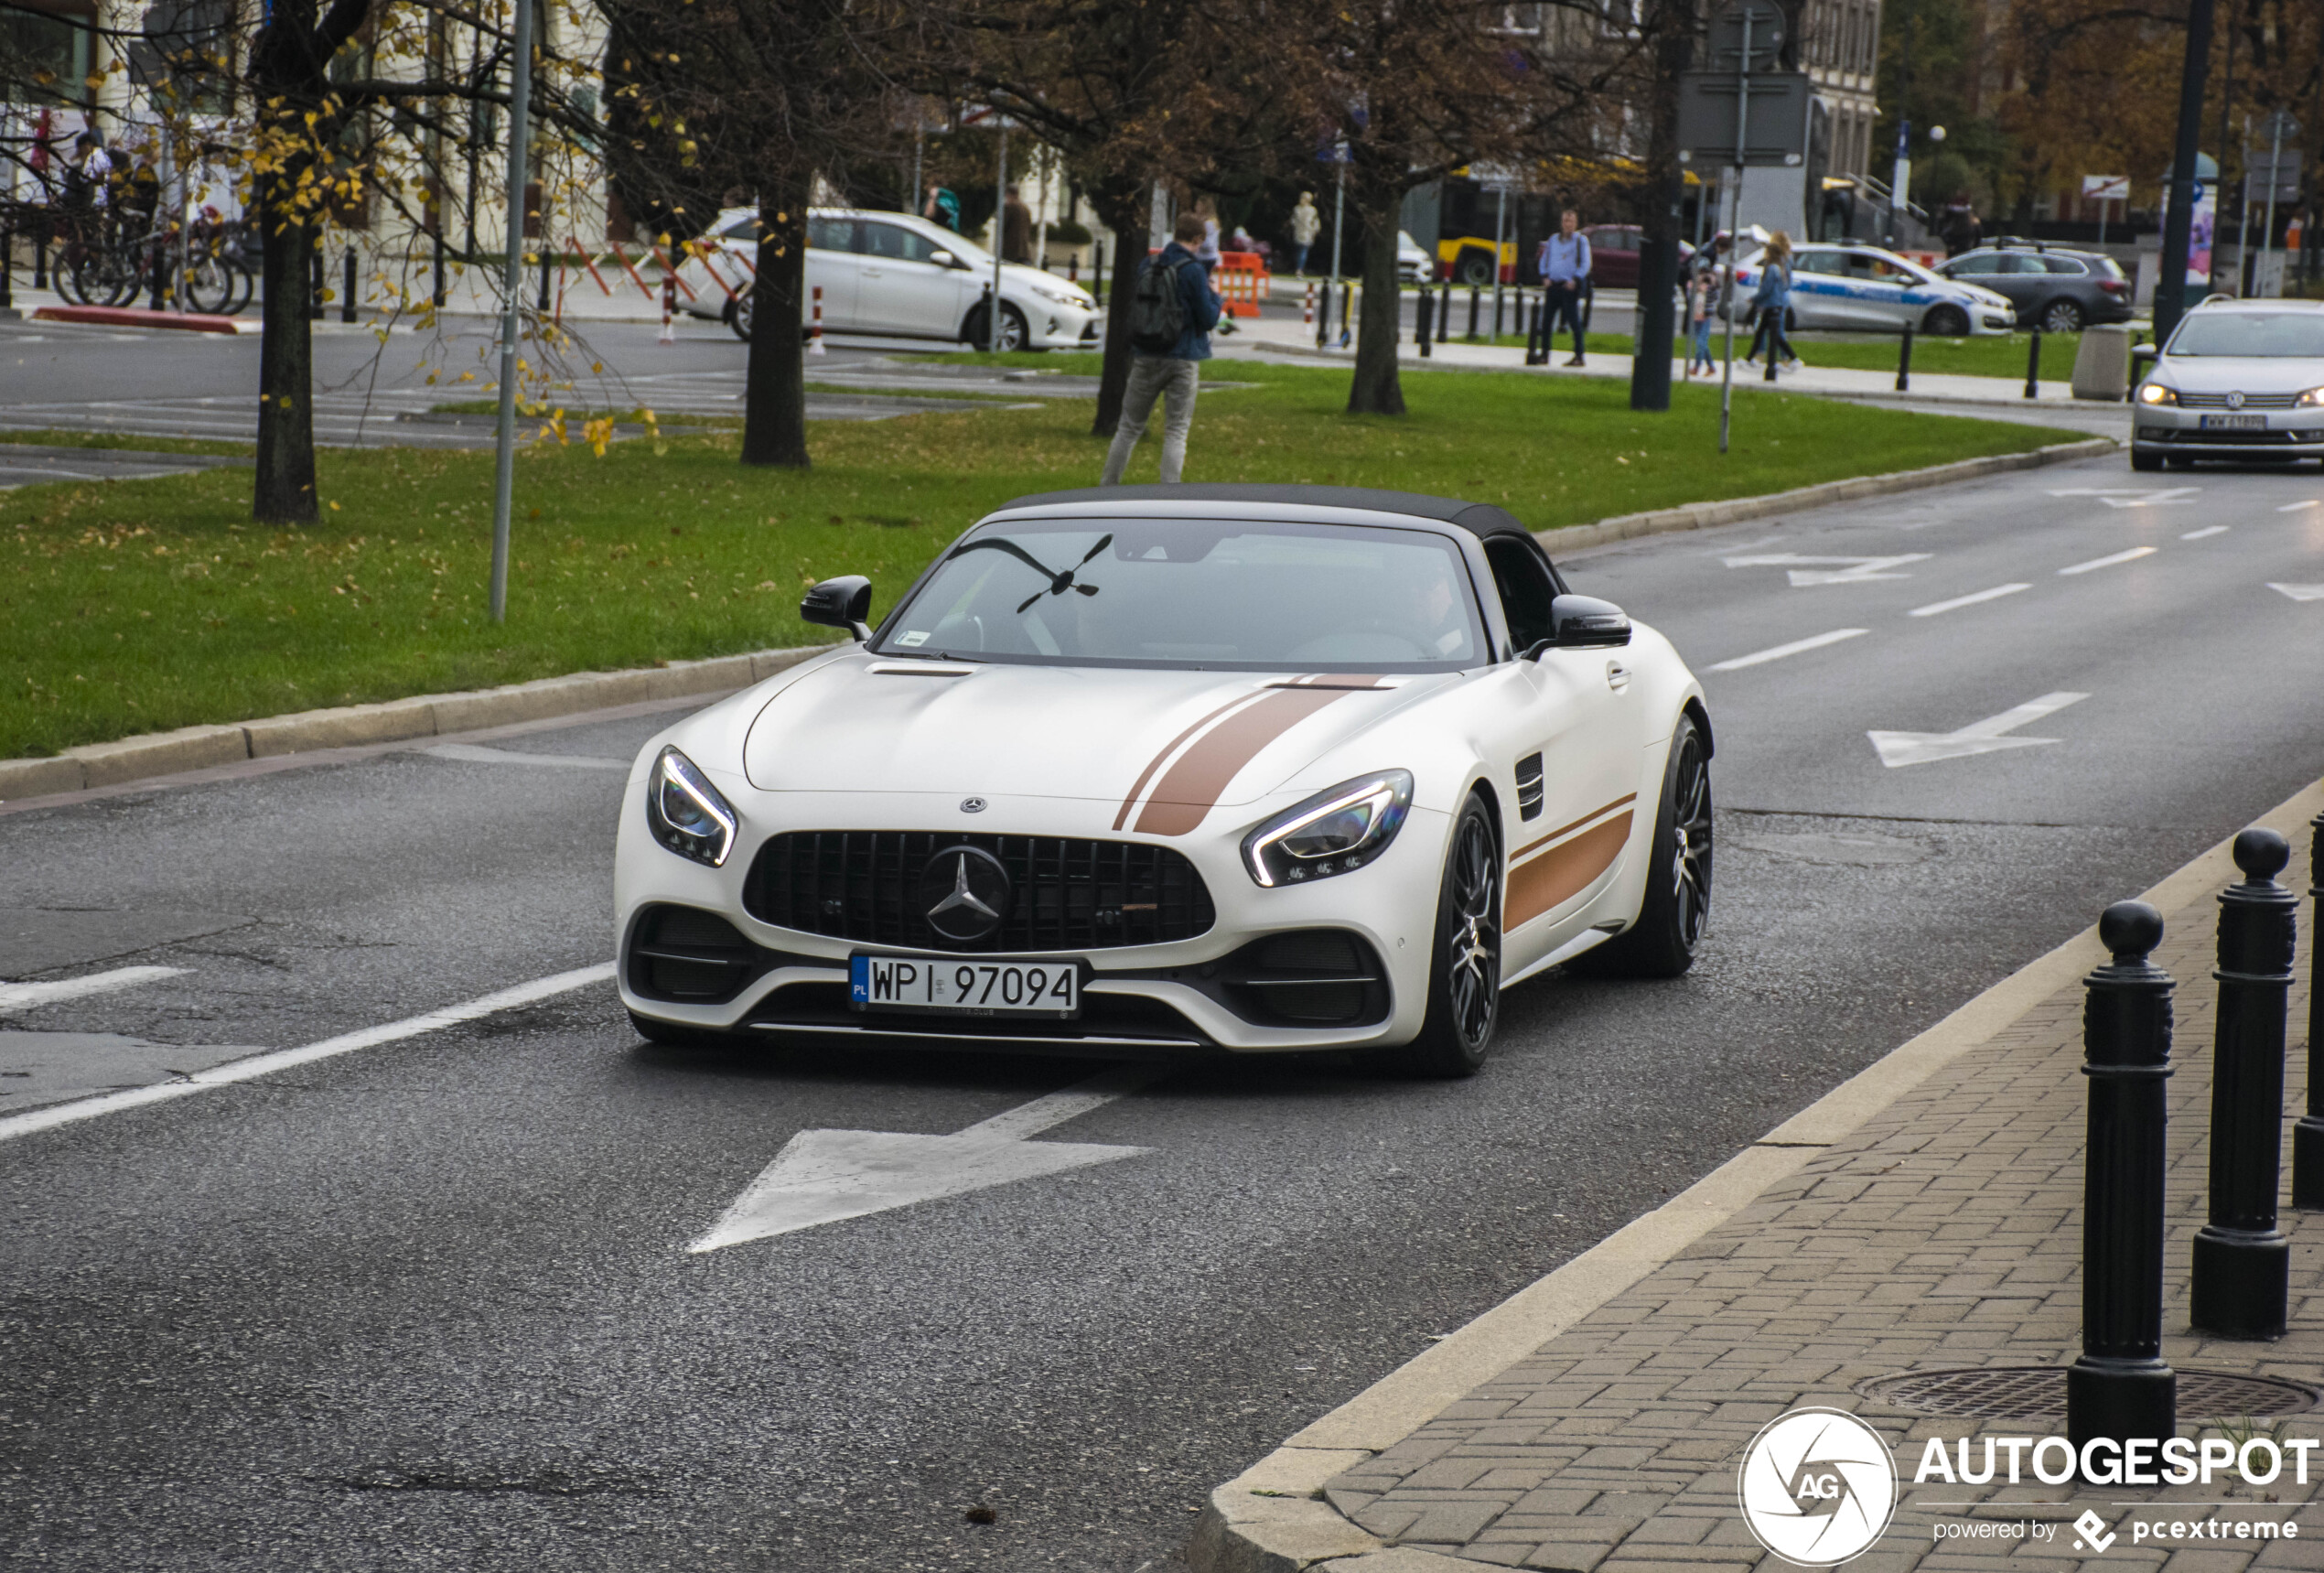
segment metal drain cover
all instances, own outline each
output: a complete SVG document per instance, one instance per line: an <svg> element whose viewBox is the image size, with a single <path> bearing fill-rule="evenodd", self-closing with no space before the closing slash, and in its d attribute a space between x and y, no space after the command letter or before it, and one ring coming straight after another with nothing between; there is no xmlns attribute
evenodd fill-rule
<svg viewBox="0 0 2324 1573"><path fill-rule="evenodd" d="M1859 1385L1862 1393L1910 1412L1965 1418L2011 1418L2048 1422L2062 1428L2066 1418L2066 1371L2060 1367L1995 1367L1916 1372L1873 1379ZM2188 1419L2288 1415L2314 1410L2324 1395L2297 1384L2272 1378L2186 1370L2177 1373L2178 1413Z"/></svg>

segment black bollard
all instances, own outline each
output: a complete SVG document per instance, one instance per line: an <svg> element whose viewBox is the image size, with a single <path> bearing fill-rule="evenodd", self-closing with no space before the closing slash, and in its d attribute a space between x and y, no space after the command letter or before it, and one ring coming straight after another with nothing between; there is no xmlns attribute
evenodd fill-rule
<svg viewBox="0 0 2324 1573"><path fill-rule="evenodd" d="M2167 1111L2165 1080L2170 1076L2173 979L2147 959L2165 932L2161 914L2145 903L2125 900L2106 910L2098 932L2114 959L2085 978L2085 1076L2089 1078L2083 1242L2082 1353L2068 1372L2068 1435L2078 1452L2090 1438L2168 1438L2176 1433L2176 1376L2161 1355Z"/></svg>
<svg viewBox="0 0 2324 1573"><path fill-rule="evenodd" d="M2307 1115L2294 1126L2292 1199L2294 1207L2308 1210L2324 1209L2324 1075L2318 1071L2319 1045L2324 1045L2324 990L2316 987L2318 968L2312 953L2308 1044L2308 1075ZM2318 943L2324 943L2324 813L2311 822L2311 897L2316 903L2313 933Z"/></svg>
<svg viewBox="0 0 2324 1573"><path fill-rule="evenodd" d="M1479 329L1480 289L1472 284L1470 290L1467 339L1472 343L1478 340Z"/></svg>
<svg viewBox="0 0 2324 1573"><path fill-rule="evenodd" d="M311 248L309 254L309 296L307 315L311 320L323 320L326 316L325 289L325 268L319 245Z"/></svg>
<svg viewBox="0 0 2324 1573"><path fill-rule="evenodd" d="M1914 329L1910 323L1907 323L1903 329L1899 367L1894 389L1899 393L1909 392L1911 353Z"/></svg>
<svg viewBox="0 0 2324 1573"><path fill-rule="evenodd" d="M1525 365L1535 365L1546 363L1547 356L1543 341L1544 314L1542 300L1538 297L1532 303L1528 330Z"/></svg>
<svg viewBox="0 0 2324 1573"><path fill-rule="evenodd" d="M0 221L0 309L7 309L13 306L12 290L12 278L14 261L15 232L12 224Z"/></svg>
<svg viewBox="0 0 2324 1573"><path fill-rule="evenodd" d="M1341 292L1340 340L1341 347L1345 347L1351 341L1352 281L1343 282Z"/></svg>
<svg viewBox="0 0 2324 1573"><path fill-rule="evenodd" d="M350 244L346 248L343 262L343 286L340 302L340 322L351 324L357 320L356 302L357 286L357 260L354 247Z"/></svg>
<svg viewBox="0 0 2324 1573"><path fill-rule="evenodd" d="M2193 1244L2190 1320L2196 1330L2233 1338L2272 1340L2283 1336L2287 1312L2288 1239L2276 1227L2286 1020L2297 898L2273 879L2289 860L2289 843L2275 831L2256 827L2239 834L2233 846L2233 860L2247 878L2222 892L2218 936L2219 986L2211 1137L2209 1221Z"/></svg>
<svg viewBox="0 0 2324 1573"><path fill-rule="evenodd" d="M48 249L48 238L45 229L34 236L34 260L33 288L45 289L49 286Z"/></svg>
<svg viewBox="0 0 2324 1573"><path fill-rule="evenodd" d="M1417 340L1419 353L1422 358L1429 358L1431 351L1431 341L1433 306L1432 292L1424 286L1419 291L1416 306Z"/></svg>
<svg viewBox="0 0 2324 1573"><path fill-rule="evenodd" d="M1492 340L1496 345L1502 334L1504 307L1504 296L1501 288L1497 285L1494 298L1494 314L1492 323Z"/></svg>
<svg viewBox="0 0 2324 1573"><path fill-rule="evenodd" d="M148 240L145 249L149 288L149 308L156 311L164 310L166 287L167 284L168 263L162 241L156 236Z"/></svg>
<svg viewBox="0 0 2324 1573"><path fill-rule="evenodd" d="M1443 284L1437 315L1436 343L1442 344L1449 341L1449 332L1453 311L1452 280L1447 277Z"/></svg>
<svg viewBox="0 0 2324 1573"><path fill-rule="evenodd" d="M1327 345L1332 306L1332 291L1328 284L1320 292L1317 318L1317 329L1316 345L1319 350Z"/></svg>
<svg viewBox="0 0 2324 1573"><path fill-rule="evenodd" d="M2039 366L2042 332L2038 321L2031 331L2026 382L2023 396L2029 400L2038 398Z"/></svg>

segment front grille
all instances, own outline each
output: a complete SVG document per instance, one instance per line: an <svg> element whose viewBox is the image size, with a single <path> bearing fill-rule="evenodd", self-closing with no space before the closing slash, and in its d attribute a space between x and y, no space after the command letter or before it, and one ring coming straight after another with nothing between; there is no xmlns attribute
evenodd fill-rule
<svg viewBox="0 0 2324 1573"><path fill-rule="evenodd" d="M771 925L865 943L966 952L1074 952L1175 942L1202 934L1216 921L1211 897L1194 865L1176 850L1143 844L1061 837L888 831L803 831L773 835L759 850L746 881L743 903L751 915ZM1011 903L994 934L966 943L944 937L927 923L919 892L923 870L940 851L964 845L996 856L1011 876Z"/></svg>
<svg viewBox="0 0 2324 1573"><path fill-rule="evenodd" d="M722 917L697 909L659 904L642 909L632 929L628 958L630 988L644 997L677 1002L709 1004L729 1001L751 978L780 959L757 948Z"/></svg>
<svg viewBox="0 0 2324 1573"><path fill-rule="evenodd" d="M2297 407L2300 394L2297 393L2244 393L2240 408L2254 411L2291 409ZM2181 408L2226 409L2231 407L2229 394L2224 393L2194 393L2181 390L2177 400Z"/></svg>

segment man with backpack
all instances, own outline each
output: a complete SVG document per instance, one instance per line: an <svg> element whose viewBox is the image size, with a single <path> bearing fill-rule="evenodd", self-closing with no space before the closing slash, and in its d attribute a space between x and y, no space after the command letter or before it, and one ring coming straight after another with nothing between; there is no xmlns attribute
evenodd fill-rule
<svg viewBox="0 0 2324 1573"><path fill-rule="evenodd" d="M1165 483L1179 482L1198 387L1200 361L1210 358L1209 333L1219 322L1222 307L1192 248L1204 240L1207 223L1201 215L1189 210L1177 218L1172 242L1142 264L1135 278L1129 329L1133 357L1120 419L1099 484L1117 485L1159 396L1167 401L1158 479Z"/></svg>

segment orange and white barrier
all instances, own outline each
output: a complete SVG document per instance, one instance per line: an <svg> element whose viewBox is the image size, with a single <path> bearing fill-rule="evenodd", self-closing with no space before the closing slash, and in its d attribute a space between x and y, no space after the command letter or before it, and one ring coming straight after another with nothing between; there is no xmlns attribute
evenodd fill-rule
<svg viewBox="0 0 2324 1573"><path fill-rule="evenodd" d="M1271 279L1264 258L1255 253L1223 252L1211 281L1223 300L1225 314L1238 318L1256 318L1259 314L1259 303L1271 295Z"/></svg>
<svg viewBox="0 0 2324 1573"><path fill-rule="evenodd" d="M657 343L673 343L675 339L674 329L675 301L677 281L673 275L664 275L662 290L662 326L657 339Z"/></svg>
<svg viewBox="0 0 2324 1573"><path fill-rule="evenodd" d="M826 353L823 338L823 286L812 286L812 317L809 339L806 353L810 356L821 356Z"/></svg>

